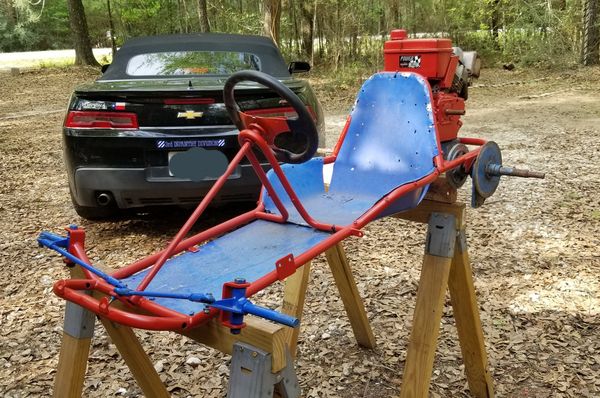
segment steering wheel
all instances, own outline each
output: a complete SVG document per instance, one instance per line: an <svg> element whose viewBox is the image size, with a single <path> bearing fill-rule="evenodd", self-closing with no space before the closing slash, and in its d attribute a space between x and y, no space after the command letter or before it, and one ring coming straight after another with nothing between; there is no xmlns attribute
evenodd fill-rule
<svg viewBox="0 0 600 398"><path fill-rule="evenodd" d="M251 128L252 123L260 128L260 133L266 140L278 161L289 163L302 163L312 158L318 147L318 132L313 118L305 105L295 93L275 78L262 72L249 70L233 73L227 80L224 86L224 103L231 119L239 130ZM275 92L293 108L299 117L292 119L278 116L264 117L250 115L241 111L235 99L234 90L237 84L245 81L250 81L261 84ZM291 144L286 146L295 148L300 147L299 151L292 151L280 147L276 137L286 133L291 136Z"/></svg>

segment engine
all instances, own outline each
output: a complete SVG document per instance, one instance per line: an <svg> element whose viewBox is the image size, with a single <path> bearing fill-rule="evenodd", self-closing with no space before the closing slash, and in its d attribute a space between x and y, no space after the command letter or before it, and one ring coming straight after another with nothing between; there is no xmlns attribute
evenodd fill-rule
<svg viewBox="0 0 600 398"><path fill-rule="evenodd" d="M416 72L428 80L431 86L433 95L433 112L437 123L439 136L442 143L447 143L456 139L459 130L462 125L461 116L465 114L465 101L468 97L468 87L474 78L479 77L481 61L476 52L472 51L467 52L457 47L452 47L452 40L445 38L408 38L406 29L391 30L390 40L384 44L384 71Z"/></svg>

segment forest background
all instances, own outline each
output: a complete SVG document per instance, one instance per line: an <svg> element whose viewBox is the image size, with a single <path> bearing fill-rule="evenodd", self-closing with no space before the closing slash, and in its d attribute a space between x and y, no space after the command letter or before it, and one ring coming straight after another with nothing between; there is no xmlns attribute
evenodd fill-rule
<svg viewBox="0 0 600 398"><path fill-rule="evenodd" d="M86 47L117 47L130 37L171 33L220 32L270 35L278 43L287 60L307 60L323 71L345 72L360 69L367 74L382 67L382 47L392 28L404 28L414 35L451 37L457 46L480 52L486 66L505 65L546 68L570 68L577 64L593 65L599 63L599 0L278 0L0 0L0 51L4 52L76 48L78 55L76 64L95 64L94 58L85 55Z"/></svg>

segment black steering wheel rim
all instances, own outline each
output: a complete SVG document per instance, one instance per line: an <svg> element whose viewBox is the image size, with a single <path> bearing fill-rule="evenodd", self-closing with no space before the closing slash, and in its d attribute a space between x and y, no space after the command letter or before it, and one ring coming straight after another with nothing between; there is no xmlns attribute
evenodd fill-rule
<svg viewBox="0 0 600 398"><path fill-rule="evenodd" d="M224 103L227 111L231 119L240 131L248 127L244 125L240 117L240 109L235 99L234 91L237 84L244 81L251 81L262 85L270 89L276 93L282 98L294 109L298 116L298 119L288 119L287 123L292 134L292 139L305 139L307 143L303 151L299 153L294 153L282 148L271 146L277 160L287 163L302 163L312 158L316 152L318 147L318 132L313 118L309 112L306 106L296 94L277 79L265 73L251 70L244 70L232 74L227 80L224 86Z"/></svg>

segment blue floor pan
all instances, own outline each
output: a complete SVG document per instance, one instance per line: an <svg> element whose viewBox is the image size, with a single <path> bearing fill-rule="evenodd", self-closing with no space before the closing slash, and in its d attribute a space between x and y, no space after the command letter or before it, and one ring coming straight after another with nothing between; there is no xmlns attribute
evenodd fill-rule
<svg viewBox="0 0 600 398"><path fill-rule="evenodd" d="M223 283L232 281L236 278L245 278L248 282L252 282L275 270L275 262L290 253L297 256L329 237L329 233L317 231L311 228L292 224L282 224L257 220L202 246L195 252L186 252L168 260L145 290L178 293L212 293L216 299L221 299ZM158 298L154 301L166 307L184 314L196 313L203 310L204 304L192 302L187 300ZM136 288L149 270L145 270L123 280L131 288Z"/></svg>

